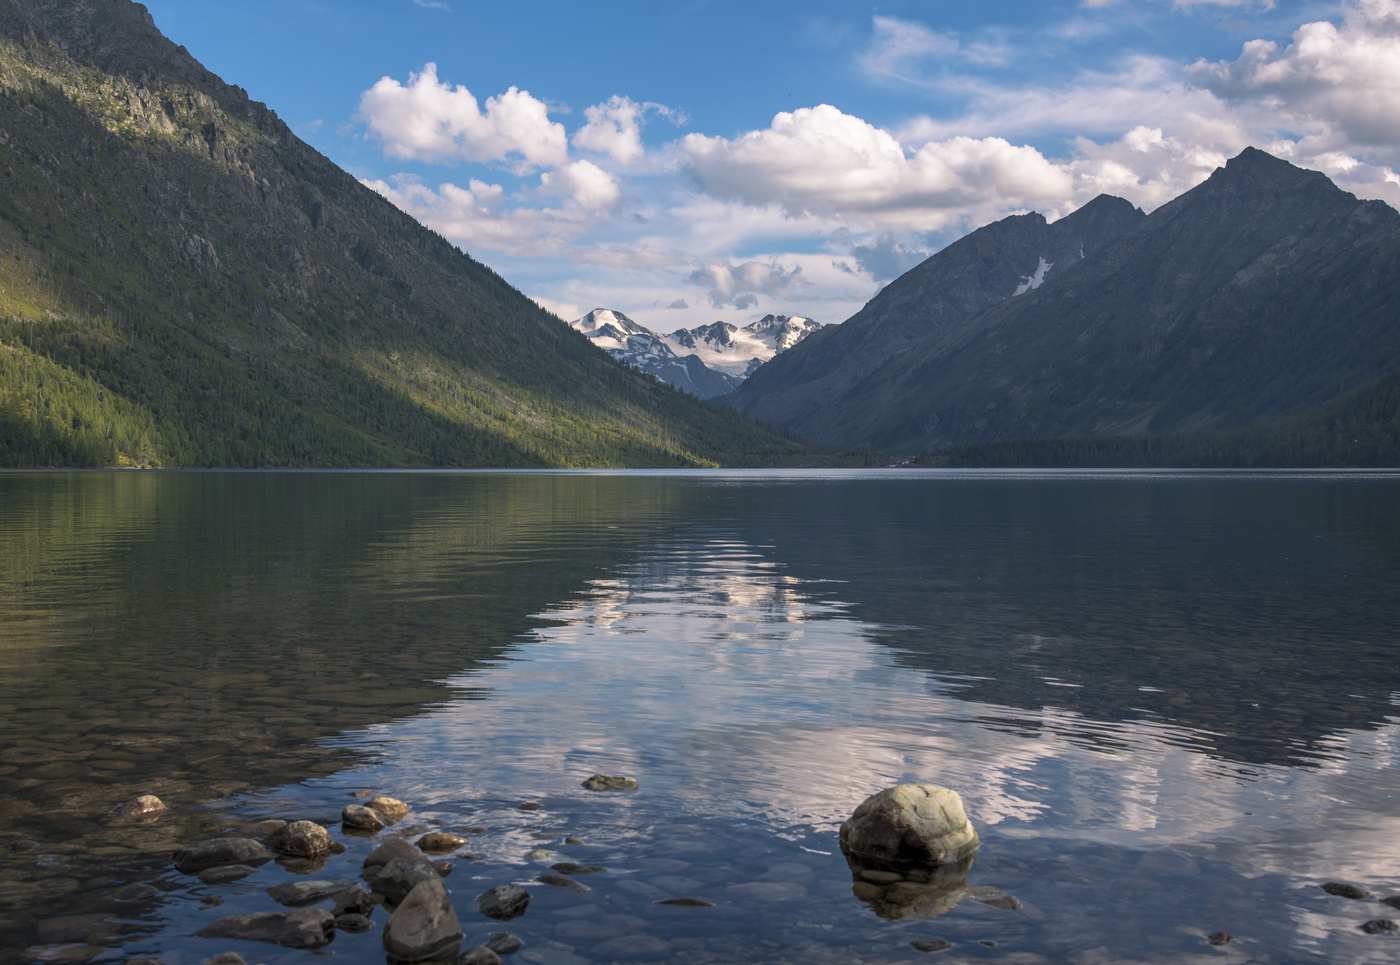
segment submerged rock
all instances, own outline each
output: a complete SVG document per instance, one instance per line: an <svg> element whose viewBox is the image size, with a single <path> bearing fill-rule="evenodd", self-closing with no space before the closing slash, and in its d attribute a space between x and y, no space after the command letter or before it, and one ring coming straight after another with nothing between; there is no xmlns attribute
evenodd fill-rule
<svg viewBox="0 0 1400 965"><path fill-rule="evenodd" d="M213 885L224 884L241 879L255 873L257 869L251 866L242 864L236 864L212 867L198 873L198 877L201 882L207 885Z"/></svg>
<svg viewBox="0 0 1400 965"><path fill-rule="evenodd" d="M334 900L333 913L337 917L347 914L369 915L374 908L383 903L383 898L372 893L358 886L352 886L333 896Z"/></svg>
<svg viewBox="0 0 1400 965"><path fill-rule="evenodd" d="M1357 900L1366 898L1369 894L1365 890L1353 884L1337 882L1326 882L1320 886L1322 890L1331 895Z"/></svg>
<svg viewBox="0 0 1400 965"><path fill-rule="evenodd" d="M114 900L121 903L134 903L146 901L159 895L159 890L150 884L144 883L134 883L125 887L114 896ZM250 872L254 869L249 868Z"/></svg>
<svg viewBox="0 0 1400 965"><path fill-rule="evenodd" d="M1366 934L1374 935L1383 934L1394 934L1400 931L1400 927L1394 921L1387 919L1373 919L1359 926Z"/></svg>
<svg viewBox="0 0 1400 965"><path fill-rule="evenodd" d="M1400 909L1400 895L1396 895L1380 899L1380 902L1394 908Z"/></svg>
<svg viewBox="0 0 1400 965"><path fill-rule="evenodd" d="M592 791L632 791L639 789L639 783L632 777L596 774L583 781L581 786Z"/></svg>
<svg viewBox="0 0 1400 965"><path fill-rule="evenodd" d="M697 908L706 908L715 907L714 903L704 899L693 897L683 897L679 898L673 898L654 901L653 904L658 905L678 907Z"/></svg>
<svg viewBox="0 0 1400 965"><path fill-rule="evenodd" d="M926 940L914 940L909 943L915 950L926 953L940 952L945 951L953 947L952 943L946 940L940 939L928 939Z"/></svg>
<svg viewBox="0 0 1400 965"><path fill-rule="evenodd" d="M502 965L502 960L497 952L487 946L483 945L470 949L463 953L457 961L457 965Z"/></svg>
<svg viewBox="0 0 1400 965"><path fill-rule="evenodd" d="M483 947L488 948L500 955L512 954L523 947L523 942L516 934L508 932L491 932L487 941Z"/></svg>
<svg viewBox="0 0 1400 965"><path fill-rule="evenodd" d="M853 875L852 891L855 897L864 902L880 917L895 920L917 917L936 918L948 912L965 897L971 897L966 881L975 857L971 855L954 864L935 865L911 863L893 871L890 862L879 862L873 867L859 856L847 853L846 859ZM1005 894L996 889L978 889L984 903Z"/></svg>
<svg viewBox="0 0 1400 965"><path fill-rule="evenodd" d="M455 957L463 937L460 925L446 888L435 875L432 879L423 881L414 887L387 922L383 937L383 948L390 961L412 963Z"/></svg>
<svg viewBox="0 0 1400 965"><path fill-rule="evenodd" d="M333 841L328 831L322 826L311 821L302 820L290 823L274 831L265 838L264 842L269 848L286 855L299 858L316 858L330 853Z"/></svg>
<svg viewBox="0 0 1400 965"><path fill-rule="evenodd" d="M383 829L391 823L377 811L367 807L358 805L349 805L342 809L341 817L343 826L347 829L362 831L375 832Z"/></svg>
<svg viewBox="0 0 1400 965"><path fill-rule="evenodd" d="M1207 936L1207 941L1209 945L1216 946L1222 946L1228 944L1233 940L1233 936L1229 932L1220 931L1214 932Z"/></svg>
<svg viewBox="0 0 1400 965"><path fill-rule="evenodd" d="M113 817L123 820L153 820L168 810L166 805L155 795L148 794L139 796L131 801L120 804L110 812Z"/></svg>
<svg viewBox="0 0 1400 965"><path fill-rule="evenodd" d="M536 880L549 885L581 894L587 894L591 892L590 888L563 874L547 873L536 876Z"/></svg>
<svg viewBox="0 0 1400 965"><path fill-rule="evenodd" d="M362 934L373 929L375 923L366 915L355 913L335 915L335 928L350 934Z"/></svg>
<svg viewBox="0 0 1400 965"><path fill-rule="evenodd" d="M289 882L267 890L267 894L277 903L291 907L302 907L330 899L352 887L351 882L328 880L310 880Z"/></svg>
<svg viewBox="0 0 1400 965"><path fill-rule="evenodd" d="M549 866L554 870L558 871L564 874L575 875L583 875L606 871L605 867L594 865L588 865L571 862L560 862Z"/></svg>
<svg viewBox="0 0 1400 965"><path fill-rule="evenodd" d="M970 886L963 889L962 896L985 905L1003 910L1016 911L1022 908L1021 903L1013 896L996 887L988 886Z"/></svg>
<svg viewBox="0 0 1400 965"><path fill-rule="evenodd" d="M249 914L225 917L196 932L196 936L208 938L228 938L241 940L266 942L292 948L315 949L330 943L334 936L334 918L328 912L318 909L302 909L293 911Z"/></svg>
<svg viewBox="0 0 1400 965"><path fill-rule="evenodd" d="M521 915L526 911L530 898L529 892L519 886L506 884L494 887L478 896L478 908L480 913L489 917L500 920L510 920Z"/></svg>
<svg viewBox="0 0 1400 965"><path fill-rule="evenodd" d="M363 866L366 872L366 877L373 877L368 870L381 868L394 858L406 858L412 860L427 860L425 854L404 838L392 838L375 848L363 861Z"/></svg>
<svg viewBox="0 0 1400 965"><path fill-rule="evenodd" d="M258 866L271 860L275 855L260 843L248 838L225 837L206 840L183 846L174 852L173 859L175 865L182 873L197 874L205 869L223 865L243 865Z"/></svg>
<svg viewBox="0 0 1400 965"><path fill-rule="evenodd" d="M543 805L539 802L529 801L530 802L525 802L517 806L517 810L526 811L535 811L543 809Z"/></svg>
<svg viewBox="0 0 1400 965"><path fill-rule="evenodd" d="M979 846L977 833L965 815L960 797L955 791L932 784L905 784L889 788L867 798L840 828L840 842L843 852L878 861L919 862L934 865L953 864L973 855Z"/></svg>

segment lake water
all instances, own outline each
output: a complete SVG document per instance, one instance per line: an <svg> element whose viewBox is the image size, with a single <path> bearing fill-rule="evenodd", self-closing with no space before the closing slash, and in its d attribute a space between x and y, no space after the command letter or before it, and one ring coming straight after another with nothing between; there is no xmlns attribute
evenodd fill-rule
<svg viewBox="0 0 1400 965"><path fill-rule="evenodd" d="M250 963L382 962L383 908L369 934L342 934L318 953L192 935L221 916L278 909L266 890L299 877L356 880L364 854L389 835L478 828L447 881L469 947L504 929L524 940L514 965L581 965L614 961L854 963L1395 962L1400 936L1363 932L1363 922L1400 917L1379 899L1400 894L1400 474L921 472L816 473L0 473L0 961L121 961L143 956L190 965L234 949ZM957 789L983 841L966 882L1014 895L1019 911L963 899L932 920L859 900L836 828L869 793L910 780ZM321 820L348 849L317 869L270 863L240 881L206 886L170 865L173 848L268 818ZM342 831L338 814L364 790L404 799L411 815L374 838ZM478 914L475 896L503 882L530 889L529 911L504 925ZM119 824L106 817L113 805L150 791L172 808L152 824ZM584 895L534 881L559 860L599 865ZM593 772L635 776L640 791L599 795L579 786ZM1355 883L1370 895L1357 901L1324 893L1324 881ZM158 890L143 902L114 900L135 881ZM655 905L672 897L702 897L714 908ZM953 947L928 955L909 944L934 938Z"/></svg>

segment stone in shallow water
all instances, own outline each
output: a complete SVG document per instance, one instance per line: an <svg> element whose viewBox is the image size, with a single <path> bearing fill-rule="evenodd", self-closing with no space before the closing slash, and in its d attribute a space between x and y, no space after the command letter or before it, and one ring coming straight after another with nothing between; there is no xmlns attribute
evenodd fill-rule
<svg viewBox="0 0 1400 965"><path fill-rule="evenodd" d="M867 798L841 826L839 836L842 850L865 858L883 861L913 861L936 865L953 864L975 853L979 845L978 835L965 814L960 797L955 791L932 784L905 784L889 788Z"/></svg>
<svg viewBox="0 0 1400 965"><path fill-rule="evenodd" d="M257 866L271 860L275 856L260 843L251 839L236 837L225 837L206 840L183 846L174 853L173 860L176 867L182 872L188 874L197 874L205 869L218 866L239 864Z"/></svg>
<svg viewBox="0 0 1400 965"><path fill-rule="evenodd" d="M406 858L412 860L426 860L424 853L406 840L398 837L390 839L377 847L363 860L364 869L381 868L394 858Z"/></svg>
<svg viewBox="0 0 1400 965"><path fill-rule="evenodd" d="M455 957L462 940L461 928L447 891L441 880L434 875L432 879L421 882L407 895L386 924L383 936L383 949L391 961L410 963Z"/></svg>
<svg viewBox="0 0 1400 965"><path fill-rule="evenodd" d="M383 903L383 898L372 893L356 885L346 889L334 895L333 913L336 917L347 914L354 914L367 915L377 906Z"/></svg>
<svg viewBox="0 0 1400 965"><path fill-rule="evenodd" d="M703 899L692 897L682 897L678 898L664 899L653 902L652 904L679 907L703 907L705 908L714 907L714 903Z"/></svg>
<svg viewBox="0 0 1400 965"><path fill-rule="evenodd" d="M427 853L444 853L452 851L467 844L468 840L457 835L444 832L431 832L418 840L417 845L419 849Z"/></svg>
<svg viewBox="0 0 1400 965"><path fill-rule="evenodd" d="M1380 899L1380 902L1394 908L1400 909L1400 895L1396 895Z"/></svg>
<svg viewBox="0 0 1400 965"><path fill-rule="evenodd" d="M380 870L370 881L370 886L373 892L385 896L390 902L397 903L403 901L412 890L425 881L440 881L441 877L433 866L423 856L416 859L399 857L393 859Z"/></svg>
<svg viewBox="0 0 1400 965"><path fill-rule="evenodd" d="M1368 895L1366 891L1353 884L1337 882L1327 882L1319 886L1328 894L1355 900L1365 899Z"/></svg>
<svg viewBox="0 0 1400 965"><path fill-rule="evenodd" d="M564 874L575 875L585 875L604 871L606 870L603 866L588 865L571 862L561 862L549 866L554 870L558 871Z"/></svg>
<svg viewBox="0 0 1400 965"><path fill-rule="evenodd" d="M530 861L548 860L552 856L552 852L545 849L537 849L530 852L525 855L525 860Z"/></svg>
<svg viewBox="0 0 1400 965"><path fill-rule="evenodd" d="M639 784L634 778L623 776L596 774L583 781L581 786L592 791L632 791L639 789Z"/></svg>
<svg viewBox="0 0 1400 965"><path fill-rule="evenodd" d="M547 873L536 876L536 880L549 885L580 894L587 894L591 892L590 888L562 874Z"/></svg>
<svg viewBox="0 0 1400 965"><path fill-rule="evenodd" d="M496 951L486 946L479 946L465 951L458 960L456 965L502 965L502 960Z"/></svg>
<svg viewBox="0 0 1400 965"><path fill-rule="evenodd" d="M519 886L506 884L494 887L478 896L478 909L481 914L500 920L510 920L525 913L530 899L529 893Z"/></svg>
<svg viewBox="0 0 1400 965"><path fill-rule="evenodd" d="M405 803L392 797L378 796L366 801L366 807L377 812L390 824L399 822L407 815L409 808Z"/></svg>
<svg viewBox="0 0 1400 965"><path fill-rule="evenodd" d="M361 934L374 928L374 923L370 918L362 914L350 913L335 916L335 927L339 930L344 931L349 934Z"/></svg>
<svg viewBox="0 0 1400 965"><path fill-rule="evenodd" d="M123 903L135 903L149 900L160 894L158 889L148 883L134 883L125 887L114 896L115 901Z"/></svg>
<svg viewBox="0 0 1400 965"><path fill-rule="evenodd" d="M318 909L302 909L293 911L249 914L225 917L196 932L196 936L208 938L229 938L241 940L266 942L292 948L315 949L330 943L334 936L334 918L328 912Z"/></svg>
<svg viewBox="0 0 1400 965"><path fill-rule="evenodd" d="M302 820L291 823L269 834L264 840L267 847L286 855L299 858L315 858L325 855L330 852L333 841L328 831L316 822Z"/></svg>
<svg viewBox="0 0 1400 965"><path fill-rule="evenodd" d="M168 810L166 806L156 795L146 794L119 805L111 811L113 817L124 820L153 820Z"/></svg>
<svg viewBox="0 0 1400 965"><path fill-rule="evenodd" d="M256 872L257 869L252 866L241 864L212 867L198 873L198 877L201 882L208 885L214 885L223 884L238 880Z"/></svg>
<svg viewBox="0 0 1400 965"><path fill-rule="evenodd" d="M1394 921L1387 919L1373 919L1359 926L1361 930L1370 935L1389 934L1396 934L1400 929Z"/></svg>
<svg viewBox="0 0 1400 965"><path fill-rule="evenodd" d="M352 882L329 880L310 880L289 882L267 890L267 894L277 903L291 907L302 907L329 899L353 887Z"/></svg>
<svg viewBox="0 0 1400 965"><path fill-rule="evenodd" d="M507 955L518 951L523 945L522 941L515 933L505 932L491 932L487 941L484 946L494 951L499 955Z"/></svg>
<svg viewBox="0 0 1400 965"><path fill-rule="evenodd" d="M342 811L341 817L343 826L347 829L362 831L375 832L387 827L389 823L380 813L367 807L356 805L348 805Z"/></svg>
<svg viewBox="0 0 1400 965"><path fill-rule="evenodd" d="M1233 936L1227 932L1222 931L1218 931L1207 936L1207 943L1213 946L1222 946L1228 944L1233 940Z"/></svg>
<svg viewBox="0 0 1400 965"><path fill-rule="evenodd" d="M525 802L517 806L517 810L528 811L535 811L543 809L543 805L538 802L531 801L529 802Z"/></svg>
<svg viewBox="0 0 1400 965"><path fill-rule="evenodd" d="M1020 910L1022 906L1017 899L998 888L990 886L969 886L963 890L963 896L985 905L1003 910L1013 911Z"/></svg>
<svg viewBox="0 0 1400 965"><path fill-rule="evenodd" d="M945 951L953 947L952 943L946 940L940 939L928 939L926 940L915 940L908 943L916 950L922 952L929 953Z"/></svg>

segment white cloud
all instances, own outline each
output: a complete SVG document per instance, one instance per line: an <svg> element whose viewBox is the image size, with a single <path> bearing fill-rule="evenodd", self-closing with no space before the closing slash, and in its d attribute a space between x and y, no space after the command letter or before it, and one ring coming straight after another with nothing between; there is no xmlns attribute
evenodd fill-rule
<svg viewBox="0 0 1400 965"><path fill-rule="evenodd" d="M1345 9L1341 26L1323 20L1302 25L1292 36L1292 43L1281 51L1276 43L1263 39L1246 42L1239 58L1231 63L1198 61L1186 71L1191 81L1229 103L1257 104L1312 127L1323 127L1339 147L1343 141L1354 145L1400 148L1400 0L1364 0Z"/></svg>
<svg viewBox="0 0 1400 965"><path fill-rule="evenodd" d="M413 0L414 4L421 7L429 9L438 9L450 12L450 8L447 3L436 0Z"/></svg>
<svg viewBox="0 0 1400 965"><path fill-rule="evenodd" d="M929 229L966 217L969 209L1001 204L1013 207L1040 200L1068 198L1073 190L1070 176L1031 147L1016 147L998 136L979 139L960 136L926 143L910 156L892 134L826 104L778 114L768 129L750 132L734 140L691 134L680 145L705 189L716 196L758 205L775 204L793 216L802 214L856 216L881 225Z"/></svg>
<svg viewBox="0 0 1400 965"><path fill-rule="evenodd" d="M687 282L708 289L707 296L712 306L719 309L728 306L741 310L757 306L758 295L783 296L790 294L797 283L802 270L800 266L784 267L774 262L750 261L736 264L726 259L713 259L687 276Z"/></svg>
<svg viewBox="0 0 1400 965"><path fill-rule="evenodd" d="M504 94L487 98L483 112L474 96L465 86L452 87L438 80L436 64L427 63L421 73L411 74L407 86L386 75L361 96L360 113L374 134L382 140L389 156L416 160L493 162L511 159L519 172L567 164L567 146L564 125L549 121L547 104L512 86Z"/></svg>
<svg viewBox="0 0 1400 965"><path fill-rule="evenodd" d="M547 172L541 175L542 186L550 194L571 200L586 210L595 211L616 206L621 196L617 179L588 160L578 160L555 172Z"/></svg>

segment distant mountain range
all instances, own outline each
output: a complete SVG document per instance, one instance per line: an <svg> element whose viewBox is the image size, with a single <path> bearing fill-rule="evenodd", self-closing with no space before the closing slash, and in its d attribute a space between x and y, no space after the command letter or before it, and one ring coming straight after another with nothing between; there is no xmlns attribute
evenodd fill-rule
<svg viewBox="0 0 1400 965"><path fill-rule="evenodd" d="M1011 217L974 231L891 283L849 321L827 328L765 365L728 398L741 412L824 443L910 453L1005 440L1239 429L1287 419L1375 381L1400 365L1400 213L1380 201L1360 201L1318 172L1303 170L1256 149L1247 149L1200 185L1146 216L1125 201L1103 195L1053 225L1037 214Z"/></svg>
<svg viewBox="0 0 1400 965"><path fill-rule="evenodd" d="M319 466L628 466L769 465L820 458L809 446L667 387L610 358L487 268L402 212L303 142L267 107L214 75L159 32L144 6L123 0L0 0L0 431L0 465Z"/></svg>
<svg viewBox="0 0 1400 965"><path fill-rule="evenodd" d="M824 327L808 317L770 314L743 328L722 321L664 335L651 331L620 312L598 308L569 324L614 357L703 399L726 395L770 359Z"/></svg>

